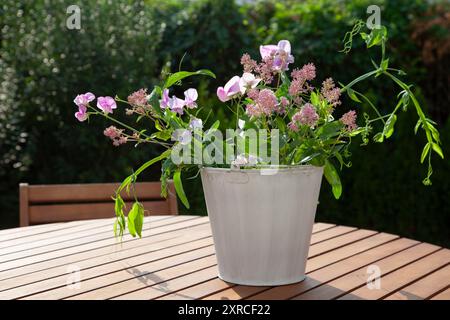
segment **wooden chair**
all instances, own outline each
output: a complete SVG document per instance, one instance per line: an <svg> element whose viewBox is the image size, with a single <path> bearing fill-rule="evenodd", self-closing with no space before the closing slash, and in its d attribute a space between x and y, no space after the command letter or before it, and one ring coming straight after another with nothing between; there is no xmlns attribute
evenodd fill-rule
<svg viewBox="0 0 450 320"><path fill-rule="evenodd" d="M89 219L110 218L115 216L114 206L114 202L111 198L120 183L71 184L49 185L29 185L26 183L20 183L20 225L23 226L46 223ZM136 193L139 200L147 211L146 214L155 215L159 215L163 214L174 215L178 213L176 194L172 183L169 184L169 190L167 199L162 198L160 194L161 186L160 182L142 182L136 184ZM127 195L124 190L121 195L125 202L128 210L130 209L133 202L133 195Z"/></svg>

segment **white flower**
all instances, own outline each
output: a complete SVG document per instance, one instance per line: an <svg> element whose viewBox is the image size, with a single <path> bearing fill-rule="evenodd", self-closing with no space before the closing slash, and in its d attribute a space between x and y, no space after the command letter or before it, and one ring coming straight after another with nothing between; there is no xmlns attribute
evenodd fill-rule
<svg viewBox="0 0 450 320"><path fill-rule="evenodd" d="M192 118L189 124L189 127L193 130L197 129L201 129L203 128L203 124L201 119L197 118Z"/></svg>
<svg viewBox="0 0 450 320"><path fill-rule="evenodd" d="M261 80L262 79L258 79L251 73L246 73L248 72L244 73L240 79L239 85L240 87L241 93L244 94L247 89L251 89L256 87Z"/></svg>
<svg viewBox="0 0 450 320"><path fill-rule="evenodd" d="M172 140L177 141L181 144L184 145L186 145L190 143L192 139L192 136L191 131L184 129L178 129L174 131L172 135Z"/></svg>

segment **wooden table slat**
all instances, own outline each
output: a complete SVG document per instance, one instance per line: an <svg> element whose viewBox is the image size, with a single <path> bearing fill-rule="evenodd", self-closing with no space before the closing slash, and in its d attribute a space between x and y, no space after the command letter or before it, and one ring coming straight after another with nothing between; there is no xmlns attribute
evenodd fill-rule
<svg viewBox="0 0 450 320"><path fill-rule="evenodd" d="M405 266L402 268L391 273L384 275L382 272L381 279L381 285L380 289L374 290L364 286L352 291L341 297L339 299L351 300L358 299L380 299L400 289L404 286L409 284L425 276L435 270L449 263L450 263L450 250L442 249Z"/></svg>
<svg viewBox="0 0 450 320"><path fill-rule="evenodd" d="M0 231L0 299L142 299L181 300L202 299L210 300L261 299L385 299L389 300L450 299L450 250L390 234L325 223L314 224L306 269L307 277L304 281L290 285L271 287L247 286L228 283L217 277L217 265L211 231L207 217L191 216L146 216L142 240L125 235L119 244L110 230L114 219L87 220L27 227ZM368 268L377 267L380 271L380 288L368 288L367 283L370 273ZM79 283L71 284L74 269L78 270L80 279Z"/></svg>

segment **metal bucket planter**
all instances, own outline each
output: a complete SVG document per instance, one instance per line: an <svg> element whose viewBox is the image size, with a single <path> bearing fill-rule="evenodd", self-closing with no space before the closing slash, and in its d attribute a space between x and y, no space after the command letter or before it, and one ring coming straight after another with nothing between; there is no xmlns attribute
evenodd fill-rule
<svg viewBox="0 0 450 320"><path fill-rule="evenodd" d="M208 213L211 224L219 270L219 277L225 281L238 284L259 286L280 285L302 281L305 277L305 269L323 172L323 167L305 166L290 166L273 169L245 169L201 168L201 175Z"/></svg>

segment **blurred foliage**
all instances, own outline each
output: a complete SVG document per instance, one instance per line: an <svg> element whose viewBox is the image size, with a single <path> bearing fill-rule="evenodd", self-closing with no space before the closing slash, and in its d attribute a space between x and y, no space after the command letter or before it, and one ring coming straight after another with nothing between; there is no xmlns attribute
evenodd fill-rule
<svg viewBox="0 0 450 320"><path fill-rule="evenodd" d="M417 84L414 90L428 108L432 118L437 119L447 160L434 162L433 186L425 188L421 183L424 171L419 162L422 142L413 135L414 114L401 113L396 132L389 142L353 149L353 167L342 173L344 189L342 200L333 200L327 185L323 184L317 220L374 229L450 246L450 170L448 146L450 142L449 102L449 56L448 5L443 1L438 1L400 0L363 0L343 1L327 0L243 1L241 6L230 0L167 1L95 1L81 0L77 2L81 9L81 30L66 29L67 7L73 3L68 0L41 0L29 1L3 0L0 6L1 48L0 69L0 198L2 205L0 228L18 225L18 183L60 183L118 181L130 173L132 169L159 152L151 147L135 149L131 145L115 149L101 133L106 124L99 118L89 125L77 123L73 115L76 109L72 101L77 93L91 91L98 95L112 95L117 92L121 98L142 87L150 87L158 81L161 72L177 71L183 55L182 70L209 68L217 74L218 80L201 80L193 85L199 86L200 104L212 108L216 105L215 88L242 71L238 60L245 51L257 59L259 45L286 39L291 41L297 66L313 61L318 69L318 80L331 76L340 82L346 83L369 68L371 58L360 42L349 55L339 53L343 36L356 18L366 19L366 7L374 3L381 7L382 24L388 26L390 37L389 56L393 57L389 64L408 70L408 80ZM381 109L390 110L394 98L390 82L366 84L357 88L373 98ZM191 214L206 213L200 179L193 174L185 183L185 188L191 199ZM225 108L214 108L215 114L226 127L229 116ZM144 179L159 179L159 169L156 165ZM353 107L349 99L342 107L342 111Z"/></svg>

